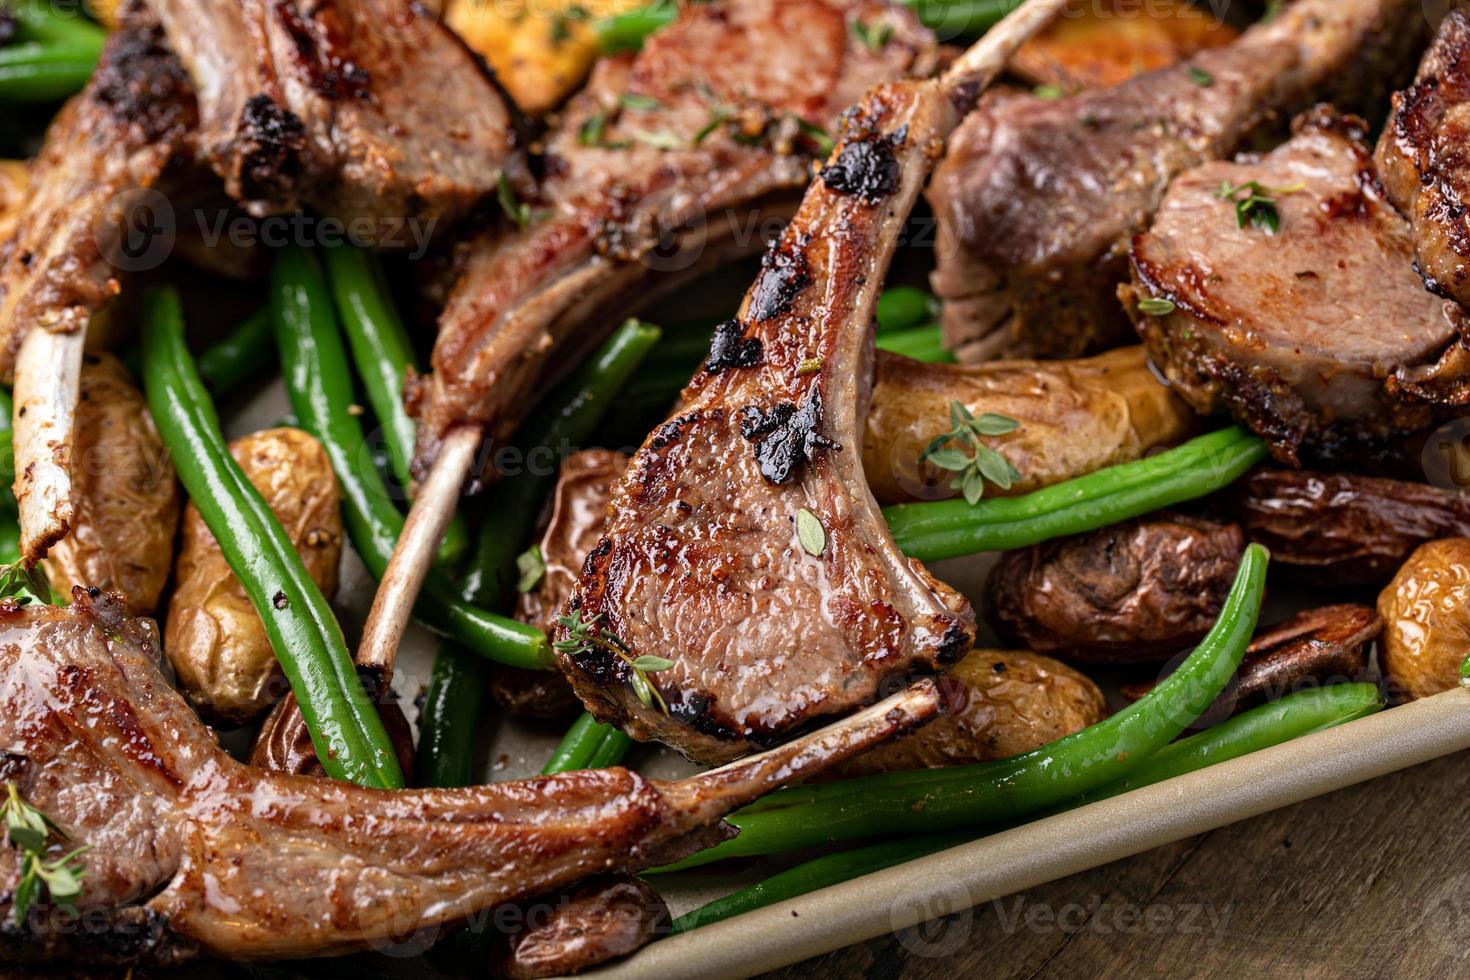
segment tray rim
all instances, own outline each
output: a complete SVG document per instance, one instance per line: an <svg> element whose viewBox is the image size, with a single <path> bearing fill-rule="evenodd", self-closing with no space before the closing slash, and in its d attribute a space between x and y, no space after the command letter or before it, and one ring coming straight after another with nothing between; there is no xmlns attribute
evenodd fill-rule
<svg viewBox="0 0 1470 980"><path fill-rule="evenodd" d="M610 980L641 978L742 978L788 965L1192 836L1470 748L1470 689L1458 688L1230 761L985 837L979 840L651 944L627 960L582 975Z"/></svg>

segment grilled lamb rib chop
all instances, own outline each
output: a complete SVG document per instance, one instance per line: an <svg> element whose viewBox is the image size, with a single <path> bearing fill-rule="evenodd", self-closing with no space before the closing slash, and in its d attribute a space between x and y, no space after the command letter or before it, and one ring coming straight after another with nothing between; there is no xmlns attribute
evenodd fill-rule
<svg viewBox="0 0 1470 980"><path fill-rule="evenodd" d="M650 37L637 56L604 58L548 139L548 173L524 230L489 235L475 244L441 317L431 374L415 386L409 397L420 424L416 469L421 478L435 459L441 438L456 424L479 424L494 439L512 430L555 365L597 341L599 334L667 289L735 256L756 254L791 212L810 177L811 157L844 109L878 82L902 77L933 56L933 39L904 8L872 0L723 0L683 6L678 21ZM856 23L890 25L894 35L875 52L850 29Z"/></svg>
<svg viewBox="0 0 1470 980"><path fill-rule="evenodd" d="M113 916L124 954L172 962L198 949L220 957L259 959L336 954L562 888L590 875L641 869L726 837L722 815L787 781L801 779L928 720L938 711L938 693L932 682L791 746L677 783L648 780L624 769L589 771L456 790L376 791L324 779L261 772L232 760L159 672L156 630L150 621L127 618L121 599L77 588L70 608L7 606L0 616L0 774L87 850L80 912ZM0 894L0 953L8 963L80 958L90 964L108 936L73 942L74 920L39 906L20 928L9 925L11 894ZM0 882L14 883L18 870L16 849L0 848Z"/></svg>
<svg viewBox="0 0 1470 980"><path fill-rule="evenodd" d="M1470 306L1470 220L1466 220L1470 196L1470 52L1470 14L1456 9L1442 22L1437 39L1426 54L1415 84L1394 96L1392 113L1377 146L1376 160L1381 178L1393 204L1412 220L1418 268L1432 288Z"/></svg>
<svg viewBox="0 0 1470 980"><path fill-rule="evenodd" d="M228 192L255 215L293 211L302 205L346 221L371 218L382 236L399 233L407 219L443 225L495 190L516 150L510 110L483 64L434 13L409 0L150 0L200 97L200 149L224 181Z"/></svg>
<svg viewBox="0 0 1470 980"><path fill-rule="evenodd" d="M898 552L862 471L862 423L872 386L873 309L904 224L958 114L1019 44L1061 5L1031 0L957 63L943 82L901 82L879 86L845 115L842 138L782 236L773 243L735 321L717 331L711 358L683 393L675 416L655 430L636 453L610 504L605 538L589 556L568 611L583 624L579 638L564 624L558 631L559 662L590 711L640 739L657 738L699 761L725 760L876 699L886 685L951 665L971 650L975 624L968 601ZM632 666L643 654L667 658L673 665L644 677Z"/></svg>
<svg viewBox="0 0 1470 980"><path fill-rule="evenodd" d="M1296 120L1294 138L1261 159L1206 164L1176 178L1150 230L1135 239L1131 254L1134 285L1120 291L1153 358L1187 402L1204 415L1224 408L1267 441L1277 459L1295 466L1303 454L1331 461L1373 453L1395 436L1432 422L1434 407L1416 394L1424 378L1460 374L1454 358L1460 347L1460 308L1428 293L1413 270L1408 224L1382 199L1359 122L1320 110ZM1240 222L1235 205L1220 190L1253 182L1271 190L1280 231Z"/></svg>
<svg viewBox="0 0 1470 980"><path fill-rule="evenodd" d="M1052 101L1028 94L998 97L968 119L956 134L928 192L941 228L933 289L944 301L945 341L965 362L1003 356L1072 357L1127 336L1127 323L1115 300L1114 287L1127 278L1127 240L1146 225L1176 173L1227 154L1263 123L1339 94L1342 85L1391 85L1398 66L1416 56L1426 19L1412 0L1300 0L1227 47L1203 52L1186 62L1141 76L1119 86Z"/></svg>
<svg viewBox="0 0 1470 980"><path fill-rule="evenodd" d="M68 103L50 126L42 152L31 171L30 193L12 238L0 243L0 376L15 378L16 493L20 506L23 554L35 560L68 531L72 517L70 454L83 346L88 322L120 289L119 278L125 270L147 267L168 240L155 225L165 217L156 213L149 195L172 163L191 154L197 109L182 68L163 42L162 32L136 9L125 27L108 40L97 69L83 92Z"/></svg>

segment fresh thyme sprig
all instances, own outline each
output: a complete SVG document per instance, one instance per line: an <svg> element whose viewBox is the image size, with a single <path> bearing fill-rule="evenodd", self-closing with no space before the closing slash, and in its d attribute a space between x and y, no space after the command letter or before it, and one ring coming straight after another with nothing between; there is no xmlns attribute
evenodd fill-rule
<svg viewBox="0 0 1470 980"><path fill-rule="evenodd" d="M28 567L25 561L21 560L9 565L0 566L0 598L12 598L21 606L36 602L47 604L55 604L55 598L45 574L38 565Z"/></svg>
<svg viewBox="0 0 1470 980"><path fill-rule="evenodd" d="M1276 235L1280 227L1280 215L1275 198L1299 192L1305 188L1303 182L1280 188L1269 187L1256 181L1250 181L1237 185L1224 181L1214 195L1218 199L1234 202L1238 227L1243 229L1250 225Z"/></svg>
<svg viewBox="0 0 1470 980"><path fill-rule="evenodd" d="M624 662L630 669L630 682L641 703L650 708L655 701L666 716L669 712L667 703L646 675L673 668L673 662L661 657L645 654L635 658L630 650L614 635L596 628L602 619L601 613L584 620L580 610L574 610L569 614L558 618L558 623L568 632L568 638L554 643L558 651L574 656L598 649L612 654Z"/></svg>
<svg viewBox="0 0 1470 980"><path fill-rule="evenodd" d="M9 845L22 852L20 879L12 891L12 921L17 925L23 924L43 885L54 904L68 905L81 893L84 871L76 860L90 848L83 846L53 860L45 860L46 847L52 838L66 840L66 834L46 815L23 799L14 783L6 782L7 797L0 805L0 816L3 820Z"/></svg>
<svg viewBox="0 0 1470 980"><path fill-rule="evenodd" d="M1002 489L1009 489L1022 475L1001 453L981 441L981 437L1003 435L1014 431L1020 426L1016 420L994 413L984 413L976 418L962 402L952 400L950 408L951 430L933 439L921 456L921 461L928 461L940 469L957 474L949 486L962 492L967 502L974 506L982 499L986 479ZM972 452L968 455L960 449L947 446L951 442L970 448Z"/></svg>

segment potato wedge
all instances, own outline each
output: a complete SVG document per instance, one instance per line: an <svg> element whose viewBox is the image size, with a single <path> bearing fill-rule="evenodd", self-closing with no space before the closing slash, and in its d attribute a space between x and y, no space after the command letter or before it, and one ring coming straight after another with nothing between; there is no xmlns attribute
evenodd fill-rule
<svg viewBox="0 0 1470 980"><path fill-rule="evenodd" d="M13 160L0 160L0 245L7 241L12 235L28 192L29 184L29 167L26 162Z"/></svg>
<svg viewBox="0 0 1470 980"><path fill-rule="evenodd" d="M143 395L121 362L109 354L86 354L81 373L72 464L75 515L70 533L52 548L42 565L56 591L65 595L76 585L126 593L131 607L142 616L155 613L170 574L181 499L172 463L150 416Z"/></svg>
<svg viewBox="0 0 1470 980"><path fill-rule="evenodd" d="M1083 674L1051 658L1028 652L1005 652L980 649L972 652L939 681L952 708L947 714L910 735L863 754L836 768L838 779L892 771L960 765L1003 758L1028 751L1101 721L1107 712L1105 698L1097 685Z"/></svg>
<svg viewBox="0 0 1470 980"><path fill-rule="evenodd" d="M1208 6L1181 0L1106 0L1070 5L1053 26L1022 47L1012 61L1011 69L1030 81L1068 91L1117 85L1136 75L1172 65L1200 51L1230 43L1238 36L1237 30L1213 16Z"/></svg>
<svg viewBox="0 0 1470 980"><path fill-rule="evenodd" d="M183 690L204 715L224 724L245 724L288 692L262 622L196 507L190 503L185 512L174 594L170 601L164 646ZM248 435L231 443L230 452L279 519L315 581L329 598L335 592L343 540L338 486L325 451L313 437L295 428L277 428Z"/></svg>
<svg viewBox="0 0 1470 980"><path fill-rule="evenodd" d="M879 352L876 385L863 445L863 462L871 489L882 504L943 498L956 494L948 486L952 476L920 462L920 456L935 437L949 430L950 402L960 401L976 415L991 411L1019 421L1018 431L988 441L1017 468L1022 478L1006 491L987 483L985 493L993 497L1023 494L1112 465L1138 459L1154 448L1180 441L1191 431L1194 413L1151 374L1143 347L1134 345L1087 359L1067 361L1011 361L969 366L926 364Z"/></svg>
<svg viewBox="0 0 1470 980"><path fill-rule="evenodd" d="M1470 651L1470 538L1447 538L1419 546L1378 598L1378 612L1384 623L1380 649L1380 660L1394 695L1416 700L1449 690L1459 683L1459 667Z"/></svg>
<svg viewBox="0 0 1470 980"><path fill-rule="evenodd" d="M643 0L447 0L444 11L445 22L488 62L518 106L530 116L541 116L561 104L583 81L599 55L599 42L591 24L594 20L644 6Z"/></svg>

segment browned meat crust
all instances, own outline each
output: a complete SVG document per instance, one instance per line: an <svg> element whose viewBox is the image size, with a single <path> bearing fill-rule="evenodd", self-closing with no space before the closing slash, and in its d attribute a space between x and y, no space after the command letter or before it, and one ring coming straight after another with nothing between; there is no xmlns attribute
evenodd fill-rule
<svg viewBox="0 0 1470 980"><path fill-rule="evenodd" d="M1260 470L1235 486L1227 496L1227 505L1250 539L1270 548L1273 564L1289 570L1310 583L1326 587L1379 586L1385 584L1420 544L1445 537L1470 537L1470 496L1422 484L1347 474L1272 470Z"/></svg>
<svg viewBox="0 0 1470 980"><path fill-rule="evenodd" d="M262 772L234 761L159 673L156 631L150 621L127 618L119 599L76 589L69 608L7 605L0 615L0 774L87 850L80 913L143 918L151 931L139 934L138 958L175 959L195 944L210 955L242 960L337 954L455 922L480 910L562 889L593 874L628 872L676 858L721 837L720 816L789 780L803 778L934 717L940 699L932 683L791 746L680 782L651 781L625 769L597 770L452 790L376 791L325 779ZM4 949L22 959L89 957L93 945L56 942L47 929L75 929L76 920L42 902L21 927L10 926L11 895L0 894ZM0 847L0 881L15 881L18 851Z"/></svg>
<svg viewBox="0 0 1470 980"><path fill-rule="evenodd" d="M505 947L492 956L491 974L513 980L532 980L543 977L567 976L604 962L631 954L652 940L670 921L669 909L659 894L650 886L637 878L604 876L587 880L565 895L547 897L546 904L534 903L528 906L520 926L506 937Z"/></svg>
<svg viewBox="0 0 1470 980"><path fill-rule="evenodd" d="M1132 250L1133 285L1122 294L1152 356L1181 395L1202 415L1224 410L1268 441L1277 459L1295 465L1302 456L1335 461L1373 453L1400 434L1426 426L1435 415L1416 393L1391 384L1428 372L1451 373L1461 331L1459 309L1426 292L1413 269L1408 224L1383 200L1362 135L1361 122L1320 110L1298 120L1294 138L1263 158L1205 164L1175 179L1150 230L1135 239ZM1235 204L1220 193L1221 186L1237 187L1252 182L1273 190L1280 231L1239 223Z"/></svg>
<svg viewBox="0 0 1470 980"><path fill-rule="evenodd" d="M1426 20L1413 0L1298 0L1269 23L1252 28L1234 45L1201 53L1179 65L1149 73L1116 87L1052 101L1029 95L997 96L964 121L928 192L941 228L933 288L944 301L945 342L965 360L1031 356L1074 357L1127 336L1127 324L1113 292L1126 277L1127 240L1147 225L1175 174L1230 152L1261 125L1353 88L1387 86L1416 53Z"/></svg>
<svg viewBox="0 0 1470 980"><path fill-rule="evenodd" d="M677 415L656 429L636 454L610 506L606 537L589 557L569 607L584 619L597 618L606 645L620 644L630 659L649 653L674 661L671 668L648 675L667 707L641 703L627 661L600 645L560 653L560 663L590 711L641 739L656 738L701 761L728 759L877 698L887 685L952 664L971 649L974 617L966 601L897 551L860 466L861 426L871 383L871 317L900 229L951 124L949 100L932 84L900 83L878 88L846 117L844 137L784 234L773 245L722 346L742 352L733 362L717 356L684 392Z"/></svg>
<svg viewBox="0 0 1470 980"><path fill-rule="evenodd" d="M432 232L493 191L516 149L510 111L484 65L430 10L411 0L322 0L308 4L287 0L154 0L153 5L200 96L200 148L238 201L255 214L288 212L303 206L351 222L368 219L355 233L380 238L402 234L404 221L417 220Z"/></svg>
<svg viewBox="0 0 1470 980"><path fill-rule="evenodd" d="M1430 288L1470 305L1470 223L1467 219L1467 206L1470 202L1470 129L1465 103L1470 102L1470 14L1456 9L1442 23L1436 40L1425 56L1415 84L1393 96L1393 111L1377 146L1376 161L1388 195L1398 209L1412 220L1417 265Z"/></svg>
<svg viewBox="0 0 1470 980"><path fill-rule="evenodd" d="M136 24L111 36L87 88L66 105L48 130L45 145L32 167L29 198L12 237L0 242L0 376L10 379L17 349L31 327L69 334L84 331L91 317L120 290L118 275L150 260L152 248L167 242L156 234L160 216L148 195L171 162L191 150L191 134L197 124L194 100L181 66L165 44L161 31L138 17Z"/></svg>
<svg viewBox="0 0 1470 980"><path fill-rule="evenodd" d="M441 317L432 371L411 393L412 408L421 421L416 467L424 475L448 429L459 423L483 424L491 438L502 438L517 425L542 385L616 323L671 287L735 256L756 254L788 217L809 177L811 159L843 110L876 83L905 76L932 54L932 39L906 11L874 0L723 0L683 5L678 22L652 36L638 55L603 59L547 140L549 173L530 209L528 228L490 235L477 243ZM876 52L863 43L849 26L856 21L890 23L894 36Z"/></svg>
<svg viewBox="0 0 1470 980"><path fill-rule="evenodd" d="M984 605L987 621L1024 647L1084 662L1157 662L1198 641L1213 624L1231 587L1245 540L1240 528L1183 516L1158 515L1004 554L988 577Z"/></svg>

